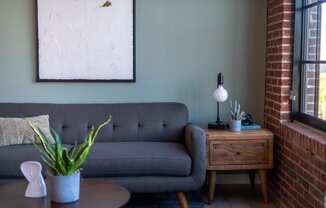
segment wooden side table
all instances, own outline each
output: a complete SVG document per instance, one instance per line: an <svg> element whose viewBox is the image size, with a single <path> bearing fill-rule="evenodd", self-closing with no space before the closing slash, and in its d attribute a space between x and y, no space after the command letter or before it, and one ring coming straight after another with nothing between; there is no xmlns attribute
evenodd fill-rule
<svg viewBox="0 0 326 208"><path fill-rule="evenodd" d="M267 187L267 170L273 168L273 134L269 131L264 129L243 131L239 133L235 133L230 131L216 130L205 129L207 140L207 164L209 188L209 203L211 203L214 197L216 178L216 172L224 170L248 170L252 187L254 185L255 171L258 171L261 181L261 185L264 201L266 203L268 202Z"/></svg>

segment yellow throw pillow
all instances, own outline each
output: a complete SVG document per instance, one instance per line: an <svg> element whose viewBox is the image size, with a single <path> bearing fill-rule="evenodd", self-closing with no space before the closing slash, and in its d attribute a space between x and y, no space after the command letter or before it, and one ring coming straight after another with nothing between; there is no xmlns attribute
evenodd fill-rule
<svg viewBox="0 0 326 208"><path fill-rule="evenodd" d="M49 119L49 115L41 115L41 116L22 118L0 118L0 146L4 146L24 144L32 144L36 139L35 134L31 128L28 123L29 122L41 130L49 140L52 143L56 143L52 136L50 130ZM38 143L40 141L35 141Z"/></svg>

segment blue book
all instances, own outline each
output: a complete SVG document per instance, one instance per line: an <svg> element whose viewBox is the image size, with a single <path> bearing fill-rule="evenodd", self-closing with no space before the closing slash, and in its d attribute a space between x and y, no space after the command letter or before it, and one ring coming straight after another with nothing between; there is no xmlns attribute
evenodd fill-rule
<svg viewBox="0 0 326 208"><path fill-rule="evenodd" d="M252 130L261 129L262 128L261 125L257 124L255 124L248 126L243 126L243 124L241 128L243 129L241 130Z"/></svg>

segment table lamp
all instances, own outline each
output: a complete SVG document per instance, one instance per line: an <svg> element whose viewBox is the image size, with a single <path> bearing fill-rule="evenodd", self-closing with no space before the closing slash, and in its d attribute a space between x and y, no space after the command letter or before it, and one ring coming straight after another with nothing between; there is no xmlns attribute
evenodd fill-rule
<svg viewBox="0 0 326 208"><path fill-rule="evenodd" d="M223 123L220 119L219 104L225 102L228 98L228 93L224 87L223 86L224 82L224 78L222 74L223 73L219 73L217 77L217 88L214 92L213 96L215 100L217 103L217 117L216 122L210 123L208 124L208 128L213 129L226 129L228 128L228 124L224 122Z"/></svg>

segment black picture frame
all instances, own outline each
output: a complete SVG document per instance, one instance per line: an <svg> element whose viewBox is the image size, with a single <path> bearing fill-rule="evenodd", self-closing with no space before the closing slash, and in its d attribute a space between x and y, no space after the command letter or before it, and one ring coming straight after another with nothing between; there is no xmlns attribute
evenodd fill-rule
<svg viewBox="0 0 326 208"><path fill-rule="evenodd" d="M133 26L133 78L131 79L44 79L40 78L39 73L39 33L38 6L38 0L35 0L35 14L36 44L37 49L36 52L36 63L37 67L36 71L36 82L41 83L136 83L136 0L132 0L133 2L133 22L132 20Z"/></svg>

